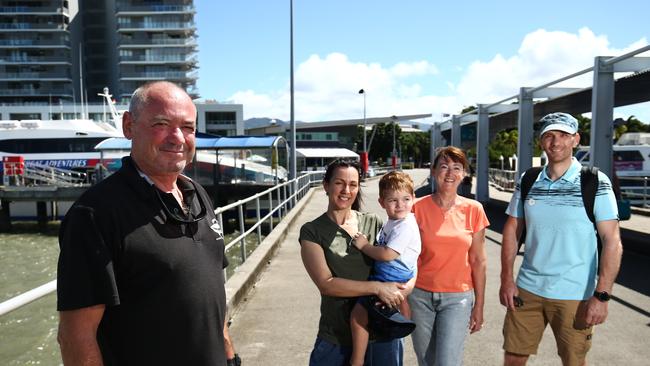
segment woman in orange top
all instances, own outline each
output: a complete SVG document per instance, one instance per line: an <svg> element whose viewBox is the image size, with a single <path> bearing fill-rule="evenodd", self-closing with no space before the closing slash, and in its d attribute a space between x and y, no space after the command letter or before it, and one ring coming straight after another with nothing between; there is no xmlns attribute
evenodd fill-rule
<svg viewBox="0 0 650 366"><path fill-rule="evenodd" d="M468 161L462 150L452 146L439 149L432 165L432 175L436 183L436 192L419 200L412 208L420 230L422 249L418 262L418 273L415 288L408 300L412 313L412 319L417 325L412 338L419 365L430 365L445 366L462 364L464 342L468 331L473 333L482 329L486 274L485 229L489 223L481 204L474 200L457 195L457 190L468 170Z"/></svg>

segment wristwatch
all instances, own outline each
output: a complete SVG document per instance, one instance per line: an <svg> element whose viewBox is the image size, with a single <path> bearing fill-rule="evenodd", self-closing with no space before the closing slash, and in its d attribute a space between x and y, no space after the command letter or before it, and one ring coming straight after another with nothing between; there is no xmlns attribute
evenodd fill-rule
<svg viewBox="0 0 650 366"><path fill-rule="evenodd" d="M610 294L605 291L599 292L600 291L595 291L593 296L597 298L598 300L602 302L606 302L610 300L611 298Z"/></svg>
<svg viewBox="0 0 650 366"><path fill-rule="evenodd" d="M227 366L241 366L241 360L238 354L235 354L233 358L231 359L227 359Z"/></svg>

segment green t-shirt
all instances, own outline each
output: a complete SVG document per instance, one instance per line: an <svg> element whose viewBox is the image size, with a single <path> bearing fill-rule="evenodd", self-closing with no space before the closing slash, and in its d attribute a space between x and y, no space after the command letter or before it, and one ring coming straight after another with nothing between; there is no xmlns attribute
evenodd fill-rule
<svg viewBox="0 0 650 366"><path fill-rule="evenodd" d="M310 241L320 245L323 249L327 264L334 277L360 281L366 281L371 272L373 260L364 255L351 243L352 239L348 233L334 222L325 213L314 220L304 224L301 228L299 240ZM356 297L346 298L321 295L320 318L318 336L330 342L351 347L352 341L349 321L352 308L356 302ZM358 218L359 231L366 235L370 243L374 243L383 223L376 214L353 212Z"/></svg>

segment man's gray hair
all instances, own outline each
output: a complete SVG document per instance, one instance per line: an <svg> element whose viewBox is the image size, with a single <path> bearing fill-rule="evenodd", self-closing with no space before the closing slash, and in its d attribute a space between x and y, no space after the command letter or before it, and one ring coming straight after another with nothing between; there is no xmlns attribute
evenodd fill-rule
<svg viewBox="0 0 650 366"><path fill-rule="evenodd" d="M132 116L134 120L137 120L142 109L147 105L149 97L148 91L154 86L161 84L165 84L172 87L185 92L183 88L176 84L168 81L152 81L144 84L137 88L132 95L129 105L129 112Z"/></svg>

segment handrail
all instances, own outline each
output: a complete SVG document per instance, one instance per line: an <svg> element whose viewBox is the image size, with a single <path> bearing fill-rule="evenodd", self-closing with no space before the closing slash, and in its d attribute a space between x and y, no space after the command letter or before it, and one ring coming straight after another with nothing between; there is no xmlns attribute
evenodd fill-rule
<svg viewBox="0 0 650 366"><path fill-rule="evenodd" d="M303 197L305 190L309 189L314 182L320 183L320 176L325 172L321 171L306 173L290 181L284 182L257 194L242 200L239 200L231 204L215 209L215 213L219 220L221 227L223 227L223 220L222 215L224 212L234 208L238 208L240 215L240 229L243 228L243 208L246 203L255 200L257 205L257 221L252 227L247 230L241 230L240 235L224 245L226 251L239 242L242 246L242 263L246 260L245 247L245 243L244 239L252 232L257 229L258 239L258 243L261 243L261 231L259 229L266 220L270 219L270 228L273 229L273 215L277 212L281 213L283 209L285 213L295 206L296 201ZM55 291L57 286L56 279L1 303L0 304L0 316L8 313L30 303ZM259 199L266 195L272 199L269 202L269 213L260 219L260 212ZM278 202L277 206L273 209L272 194L277 191ZM290 196L287 196L286 187L294 191ZM280 199L280 189L284 190L284 199Z"/></svg>
<svg viewBox="0 0 650 366"><path fill-rule="evenodd" d="M0 304L0 316L5 314L16 309L34 301L56 290L57 283L55 279L45 284L21 294L1 303Z"/></svg>
<svg viewBox="0 0 650 366"><path fill-rule="evenodd" d="M622 198L629 200L634 206L649 207L650 203L650 190L649 177L636 176L619 176L618 178L620 191ZM516 179L516 171L508 170L504 170L493 168L489 168L488 178L491 183L504 190L513 191L515 187ZM626 185L627 182L638 182L643 184L630 185Z"/></svg>
<svg viewBox="0 0 650 366"><path fill-rule="evenodd" d="M647 51L650 50L650 45L646 45L646 46L640 48L619 56L614 57L603 62L603 65L607 66L618 62L625 59L632 57L636 55Z"/></svg>
<svg viewBox="0 0 650 366"><path fill-rule="evenodd" d="M641 207L648 208L650 204L650 195L648 177L647 176L643 177L633 177L627 176L625 177L618 177L620 186L621 195L626 199L630 200L631 204L636 205L641 205ZM623 182L642 182L642 185L623 185Z"/></svg>

